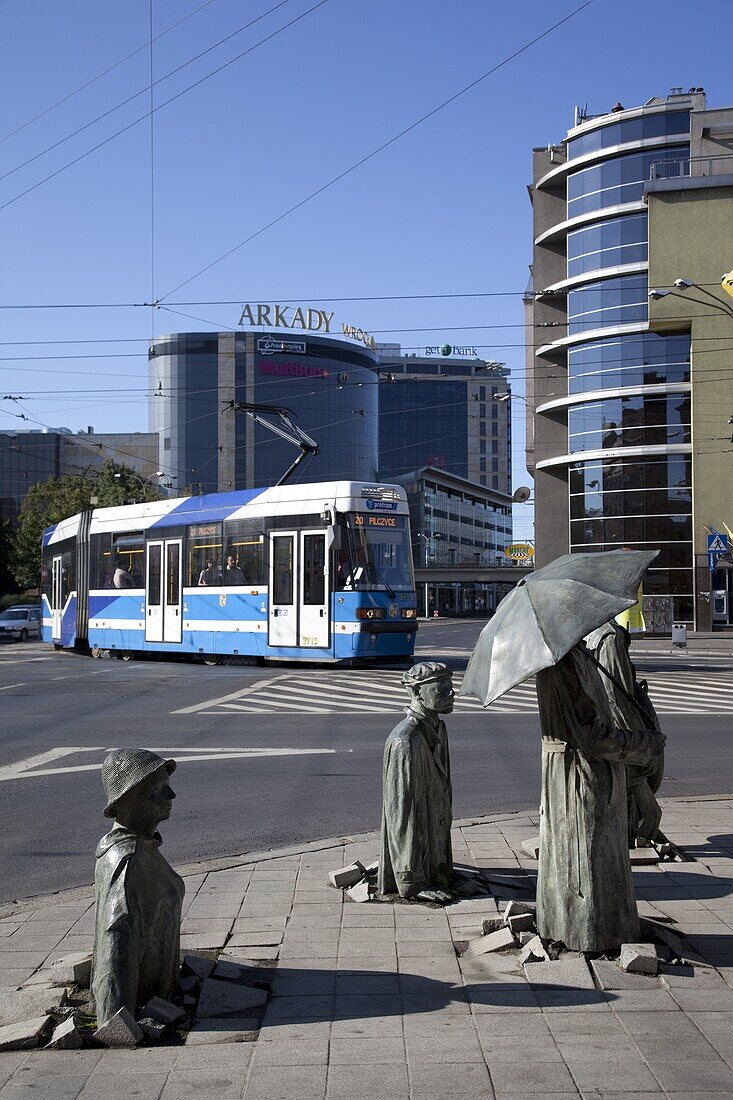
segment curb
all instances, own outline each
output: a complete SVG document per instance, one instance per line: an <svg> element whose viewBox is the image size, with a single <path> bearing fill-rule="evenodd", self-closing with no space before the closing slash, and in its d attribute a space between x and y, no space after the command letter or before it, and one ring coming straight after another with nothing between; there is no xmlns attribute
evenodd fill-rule
<svg viewBox="0 0 733 1100"><path fill-rule="evenodd" d="M184 878L245 866L251 864L340 847L346 844L365 843L372 839L379 840L379 831L345 835L273 849L255 850L242 854L177 865L174 869ZM48 894L35 895L0 904L0 919L5 919L15 914L42 907L46 904L63 904L86 900L92 901L94 897L94 886L90 885ZM524 809L507 812L454 819L452 828L462 828L505 821L537 811ZM733 793L710 795L664 796L662 803L713 802L733 800Z"/></svg>

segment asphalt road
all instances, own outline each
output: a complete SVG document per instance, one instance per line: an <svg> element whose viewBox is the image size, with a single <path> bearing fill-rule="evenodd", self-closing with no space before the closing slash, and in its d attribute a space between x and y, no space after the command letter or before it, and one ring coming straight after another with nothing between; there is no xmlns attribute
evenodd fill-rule
<svg viewBox="0 0 733 1100"><path fill-rule="evenodd" d="M166 751L180 761L172 782L178 796L170 821L163 827L166 857L174 864L378 828L383 741L400 714L357 711L344 700L342 713L319 713L318 701L341 709L339 685L347 692L358 681L372 705L380 706L382 680L396 686L395 668L362 674L323 668L295 669L303 687L274 706L255 692L284 690L293 668L215 667L169 661L99 661L32 643L4 645L0 650L0 902L87 884L93 880L94 846L106 829L99 765L108 748L140 745ZM449 718L456 817L523 809L538 804L540 775L539 724L531 705L525 713L456 712ZM667 773L662 794L715 794L733 791L732 713L666 713ZM482 624L439 621L420 625L418 656L436 659L443 655L460 671ZM659 656L639 663L643 671L662 676L671 673L691 685L704 674L708 708L712 683L730 684L733 660Z"/></svg>

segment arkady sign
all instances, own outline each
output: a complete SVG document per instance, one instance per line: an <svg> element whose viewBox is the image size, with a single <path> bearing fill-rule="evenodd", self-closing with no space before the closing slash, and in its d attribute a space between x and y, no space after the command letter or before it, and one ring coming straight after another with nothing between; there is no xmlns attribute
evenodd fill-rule
<svg viewBox="0 0 733 1100"><path fill-rule="evenodd" d="M335 312L317 308L277 304L252 304L248 303L243 306L238 325L243 326L295 329L317 333L331 334L331 323ZM342 334L361 343L372 350L375 346L374 337L364 330L342 322L341 329Z"/></svg>

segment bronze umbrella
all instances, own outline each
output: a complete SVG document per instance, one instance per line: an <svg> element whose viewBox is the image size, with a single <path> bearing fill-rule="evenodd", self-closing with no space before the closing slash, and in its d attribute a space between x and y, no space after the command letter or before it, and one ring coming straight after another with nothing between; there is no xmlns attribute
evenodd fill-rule
<svg viewBox="0 0 733 1100"><path fill-rule="evenodd" d="M542 669L554 665L577 643L594 629L637 602L639 583L658 551L616 551L563 555L520 581L500 603L493 617L482 630L469 662L459 695L476 697L486 706Z"/></svg>

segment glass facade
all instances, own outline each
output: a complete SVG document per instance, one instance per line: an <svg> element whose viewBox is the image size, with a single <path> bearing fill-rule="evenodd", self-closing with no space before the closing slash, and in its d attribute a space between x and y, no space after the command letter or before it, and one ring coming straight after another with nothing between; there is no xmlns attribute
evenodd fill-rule
<svg viewBox="0 0 733 1100"><path fill-rule="evenodd" d="M690 381L690 335L661 336L651 333L634 333L581 344L568 350L568 388L570 394L605 389Z"/></svg>
<svg viewBox="0 0 733 1100"><path fill-rule="evenodd" d="M587 283L582 288L568 292L568 334L572 335L589 331L593 329L646 321L648 316L647 274L636 274Z"/></svg>
<svg viewBox="0 0 733 1100"><path fill-rule="evenodd" d="M609 267L646 261L648 257L647 238L647 217L646 212L612 219L569 232L567 239L567 274L569 278Z"/></svg>
<svg viewBox="0 0 733 1100"><path fill-rule="evenodd" d="M689 393L660 396L633 394L571 407L568 412L569 453L592 450L688 443L691 441L691 414Z"/></svg>
<svg viewBox="0 0 733 1100"><path fill-rule="evenodd" d="M567 142L567 155L569 160L577 158L585 154L624 144L668 136L689 134L689 111L669 111L622 120L598 128Z"/></svg>
<svg viewBox="0 0 733 1100"><path fill-rule="evenodd" d="M612 206L641 201L643 197L644 184L649 180L652 163L660 164L669 161L679 160L688 155L688 146L675 146L671 148L658 148L645 152L627 154L612 158L570 174L567 183L567 215L568 219Z"/></svg>
<svg viewBox="0 0 733 1100"><path fill-rule="evenodd" d="M468 477L467 419L469 398L465 381L452 382L448 378L434 381L422 379L413 383L383 384L380 394L380 477L385 480L409 470L431 465L446 469L462 477Z"/></svg>
<svg viewBox="0 0 733 1100"><path fill-rule="evenodd" d="M648 261L646 212L636 212L591 222L567 234L567 277L591 276L567 293L568 333L575 336L620 325L638 326L638 331L576 343L567 350L567 395L584 394L588 399L567 409L568 455L577 455L568 471L570 551L598 551L623 547L659 551L644 581L644 596L671 598L674 620L693 621L692 462L690 453L664 453L666 448L691 449L691 392L649 393L643 387L690 383L690 335L661 336L644 331L648 315L647 271L604 279L593 278L601 269ZM664 111L629 119L616 119L567 142L568 159L651 138L670 138L666 146L608 157L567 175L567 218L641 200L653 165L677 162L689 155L689 146L679 141L689 133L689 111ZM594 394L607 389L622 392L594 400ZM582 459L588 452L609 452L608 457ZM634 447L642 453L624 457L624 451Z"/></svg>

